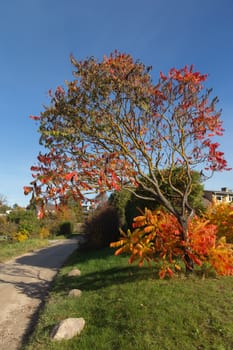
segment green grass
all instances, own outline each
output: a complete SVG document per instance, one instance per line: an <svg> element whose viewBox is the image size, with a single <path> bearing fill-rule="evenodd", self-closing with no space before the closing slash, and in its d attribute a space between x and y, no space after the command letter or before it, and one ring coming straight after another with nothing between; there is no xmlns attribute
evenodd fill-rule
<svg viewBox="0 0 233 350"><path fill-rule="evenodd" d="M72 238L77 238L79 234L71 234L69 235L63 235L51 236L50 235L48 239L32 238L21 242L18 242L0 241L0 263L4 262L11 259L23 254L30 252L32 252L38 249L45 247L49 245L49 240L60 240Z"/></svg>
<svg viewBox="0 0 233 350"><path fill-rule="evenodd" d="M200 350L204 349L219 350L233 350L233 281L232 277L210 278L203 280L196 276L189 277L181 276L172 280L159 280L157 276L157 270L148 267L140 268L127 264L127 257L122 256L114 257L112 250L106 249L98 252L79 252L72 256L68 263L60 272L55 281L51 292L34 333L28 344L24 349L31 350L43 350L47 349L72 350L115 350ZM87 323L81 335L67 341L55 342L50 340L49 334L55 324L66 317L83 317ZM66 298L68 291L73 288L77 288L83 291L81 298ZM75 266L82 271L81 277L68 278L67 274Z"/></svg>
<svg viewBox="0 0 233 350"><path fill-rule="evenodd" d="M29 239L23 242L7 242L1 241L0 244L0 262L4 262L8 260L23 254L29 252L48 246L48 240L46 239L40 239L32 238L34 239Z"/></svg>

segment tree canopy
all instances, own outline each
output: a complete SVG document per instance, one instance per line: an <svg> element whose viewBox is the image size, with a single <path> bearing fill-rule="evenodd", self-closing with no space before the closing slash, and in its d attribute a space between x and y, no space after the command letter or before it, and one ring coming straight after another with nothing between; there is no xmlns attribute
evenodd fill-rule
<svg viewBox="0 0 233 350"><path fill-rule="evenodd" d="M158 81L154 83L151 75L152 67L148 67L139 61L133 59L131 55L115 52L99 61L93 57L78 62L72 55L71 60L74 67L74 80L67 82L65 88L59 86L54 93L50 90L51 104L39 115L31 118L39 121L40 144L47 149L47 153L39 154L37 164L31 168L34 179L30 186L24 187L25 193L33 192L34 197L42 202L52 200L58 203L66 200L66 194L71 192L76 200L83 200L87 192L103 192L124 187L138 195L134 188L141 186L146 194L145 199L158 202L177 218L183 229L183 239L188 240L187 223L193 211L189 199L192 188L192 173L196 168L206 179L218 171L228 170L227 163L215 137L223 135L221 112L215 108L219 99L210 97L212 90L203 87L208 75L195 71L193 66L186 66L180 69L171 68L167 75L161 72ZM177 168L181 169L182 187L177 184ZM169 187L176 198L175 203L164 189ZM178 200L179 206L175 205Z"/></svg>

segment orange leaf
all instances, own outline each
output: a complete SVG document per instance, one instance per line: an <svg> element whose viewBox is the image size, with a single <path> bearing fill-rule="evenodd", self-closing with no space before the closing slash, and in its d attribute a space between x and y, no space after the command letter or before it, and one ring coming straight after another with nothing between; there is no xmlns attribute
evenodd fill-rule
<svg viewBox="0 0 233 350"><path fill-rule="evenodd" d="M26 195L30 193L33 189L31 186L24 186L24 194Z"/></svg>
<svg viewBox="0 0 233 350"><path fill-rule="evenodd" d="M159 273L159 275L160 279L164 279L164 278L166 274L166 270L165 269L161 269Z"/></svg>
<svg viewBox="0 0 233 350"><path fill-rule="evenodd" d="M44 210L41 208L38 213L37 215L38 219L42 219L43 218L45 213L44 214Z"/></svg>
<svg viewBox="0 0 233 350"><path fill-rule="evenodd" d="M153 231L154 230L154 226L151 225L146 227L145 226L144 231L145 233L149 233Z"/></svg>
<svg viewBox="0 0 233 350"><path fill-rule="evenodd" d="M135 221L133 222L143 221L147 218L144 216L138 216L133 219Z"/></svg>
<svg viewBox="0 0 233 350"><path fill-rule="evenodd" d="M113 248L121 246L125 243L125 239L120 239L119 241L113 242L110 243L110 247Z"/></svg>
<svg viewBox="0 0 233 350"><path fill-rule="evenodd" d="M168 267L167 270L168 273L171 278L174 274L175 273L171 270L172 269Z"/></svg>

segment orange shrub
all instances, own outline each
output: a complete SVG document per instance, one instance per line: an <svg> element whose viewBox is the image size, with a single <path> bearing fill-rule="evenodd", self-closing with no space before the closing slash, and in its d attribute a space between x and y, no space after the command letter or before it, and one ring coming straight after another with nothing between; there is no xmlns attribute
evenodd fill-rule
<svg viewBox="0 0 233 350"><path fill-rule="evenodd" d="M232 276L233 274L233 245L226 243L225 237L222 237L218 242L215 247L215 248L210 251L209 258L210 263L214 268L217 274L220 275L227 275Z"/></svg>
<svg viewBox="0 0 233 350"><path fill-rule="evenodd" d="M195 264L200 265L204 262L210 263L215 270L217 274L224 275L233 275L233 254L232 245L225 242L223 238L217 240L217 226L204 218L195 217L189 222L188 233L189 240L186 242L182 240L181 227L174 216L162 210L156 210L153 214L150 210L146 209L144 214L135 218L133 225L134 229L132 233L129 229L126 234L121 230L121 240L111 243L111 247L116 247L115 256L124 252L130 253L129 264L138 259L140 267L146 259L147 262L156 261L162 261L162 266L159 273L160 278L164 278L167 274L171 278L175 271L181 270L180 259L187 265L186 254Z"/></svg>
<svg viewBox="0 0 233 350"><path fill-rule="evenodd" d="M211 222L209 223L211 223L217 226L217 236L218 238L225 237L227 242L229 243L233 243L233 205L230 203L212 203L212 204L207 210L205 214L205 218Z"/></svg>

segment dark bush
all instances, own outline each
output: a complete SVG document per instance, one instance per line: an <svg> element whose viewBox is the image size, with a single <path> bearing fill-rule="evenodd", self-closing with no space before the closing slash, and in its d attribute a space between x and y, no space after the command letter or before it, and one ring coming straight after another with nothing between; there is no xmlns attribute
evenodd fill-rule
<svg viewBox="0 0 233 350"><path fill-rule="evenodd" d="M119 237L119 216L116 209L107 205L106 205L96 210L92 216L88 218L84 224L84 231L86 235L86 248L97 249L102 248L108 246L111 242L116 241Z"/></svg>
<svg viewBox="0 0 233 350"><path fill-rule="evenodd" d="M59 228L58 235L62 235L67 236L72 234L73 232L73 224L69 221L65 222L64 222L60 224Z"/></svg>

